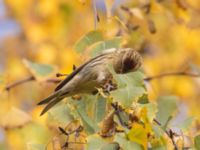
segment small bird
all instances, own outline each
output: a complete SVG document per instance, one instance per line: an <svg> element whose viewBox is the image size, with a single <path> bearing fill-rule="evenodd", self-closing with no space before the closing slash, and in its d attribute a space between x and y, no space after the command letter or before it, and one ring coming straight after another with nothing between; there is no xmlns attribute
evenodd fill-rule
<svg viewBox="0 0 200 150"><path fill-rule="evenodd" d="M97 88L100 88L104 86L108 81L108 80L112 79L112 74L107 66L111 65L116 73L118 74L122 74L130 72L135 71L140 67L142 62L141 57L138 52L134 50L131 48L125 48L119 49L111 48L113 49L108 49L103 51L103 53L91 59L79 67L77 68L70 74L60 83L58 85L55 89L54 93L40 102L39 101L38 105L47 104L47 105L43 110L40 115L42 115L59 102L64 98L67 97L82 93L91 93L95 92Z"/></svg>

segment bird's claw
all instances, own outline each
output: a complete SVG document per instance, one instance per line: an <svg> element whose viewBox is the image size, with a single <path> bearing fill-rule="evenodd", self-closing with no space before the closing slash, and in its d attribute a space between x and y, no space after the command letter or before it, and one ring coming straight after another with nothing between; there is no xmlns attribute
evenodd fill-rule
<svg viewBox="0 0 200 150"><path fill-rule="evenodd" d="M109 92L117 89L117 85L116 84L111 81L113 80L111 80L107 82L103 85L103 90L105 93L109 93Z"/></svg>

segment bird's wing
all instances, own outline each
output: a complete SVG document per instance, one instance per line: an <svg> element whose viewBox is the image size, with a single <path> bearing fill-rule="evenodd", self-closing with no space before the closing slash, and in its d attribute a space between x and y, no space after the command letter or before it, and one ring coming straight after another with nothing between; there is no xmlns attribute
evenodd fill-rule
<svg viewBox="0 0 200 150"><path fill-rule="evenodd" d="M104 54L102 54L98 56L91 59L79 67L75 70L69 75L60 83L58 85L55 89L55 91L58 91L59 90L65 85L76 75L87 65L91 62L96 60L97 59L106 55L108 55L106 53Z"/></svg>

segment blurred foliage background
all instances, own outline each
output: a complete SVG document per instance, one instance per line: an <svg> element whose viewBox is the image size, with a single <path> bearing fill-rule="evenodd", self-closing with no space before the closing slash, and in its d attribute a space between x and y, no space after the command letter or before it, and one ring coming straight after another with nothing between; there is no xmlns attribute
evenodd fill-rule
<svg viewBox="0 0 200 150"><path fill-rule="evenodd" d="M0 86L1 90L0 101L0 116L1 120L0 125L0 149L10 149L14 150L33 149L43 149L44 145L33 145L36 144L47 144L58 132L55 126L60 124L51 120L47 115L39 117L42 107L36 106L39 101L49 95L56 85L45 81L49 78L56 78L55 74L59 72L68 74L73 71L73 65L78 66L91 56L81 50L86 49L97 49L102 43L87 48L87 46L77 46L77 42L84 36L88 36L88 33L97 29L97 38L93 35L90 37L96 39L93 43L100 41L110 41L114 46L138 48L143 57L143 70L146 77L172 72L172 73L188 71L194 73L200 73L200 34L200 0L127 0L126 1L120 0L96 0L95 4L88 0L0 0ZM148 93L148 97L151 102L156 102L159 96L172 95L176 95L178 98L176 117L172 120L172 125L179 123L188 118L192 118L191 123L189 120L189 129L186 133L191 137L194 137L200 133L200 112L199 108L200 92L200 79L189 76L181 76L175 75L161 78L156 78L150 81L145 82ZM25 83L8 90L4 88L10 84L30 76L30 74L36 75L37 80ZM48 75L39 75L33 66L38 64L47 64L49 71ZM103 34L99 38L99 33Z"/></svg>

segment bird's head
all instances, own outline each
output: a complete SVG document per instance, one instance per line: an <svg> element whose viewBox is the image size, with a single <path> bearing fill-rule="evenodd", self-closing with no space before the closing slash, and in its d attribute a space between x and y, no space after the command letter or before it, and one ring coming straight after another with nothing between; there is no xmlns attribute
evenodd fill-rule
<svg viewBox="0 0 200 150"><path fill-rule="evenodd" d="M124 49L119 49L114 53L116 53L113 62L114 60L113 65L115 72L121 74L135 71L139 69L142 63L142 59L140 55L137 51L132 49L133 48L126 48Z"/></svg>

